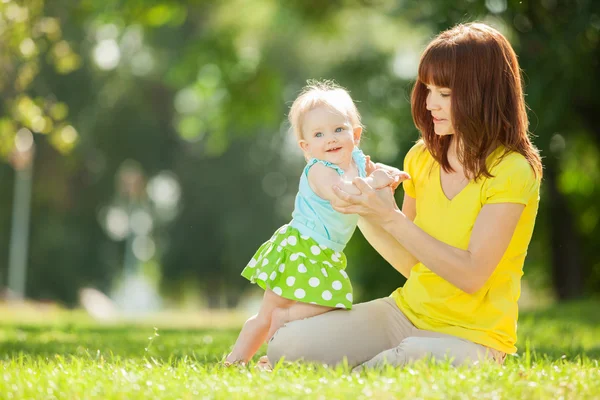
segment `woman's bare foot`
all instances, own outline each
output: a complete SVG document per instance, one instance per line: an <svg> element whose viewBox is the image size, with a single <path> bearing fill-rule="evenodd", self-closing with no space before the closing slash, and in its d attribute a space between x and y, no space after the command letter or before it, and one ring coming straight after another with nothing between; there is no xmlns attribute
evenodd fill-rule
<svg viewBox="0 0 600 400"><path fill-rule="evenodd" d="M278 329L282 327L285 323L289 322L289 308L277 308L272 311L271 317L271 323L267 337L267 342L273 336Z"/></svg>
<svg viewBox="0 0 600 400"><path fill-rule="evenodd" d="M262 356L257 363L255 368L259 369L260 370L270 372L272 371L272 367L267 357L268 356Z"/></svg>

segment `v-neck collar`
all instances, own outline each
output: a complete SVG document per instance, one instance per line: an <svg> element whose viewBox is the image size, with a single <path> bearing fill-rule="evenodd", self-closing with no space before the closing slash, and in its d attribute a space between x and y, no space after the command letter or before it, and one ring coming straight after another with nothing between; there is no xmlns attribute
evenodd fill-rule
<svg viewBox="0 0 600 400"><path fill-rule="evenodd" d="M437 166L436 165L437 175L437 185L442 195L448 202L452 202L464 192L469 187L475 180L469 179L466 185L458 192L451 198L447 196L443 188L442 181L442 165L436 162ZM486 164L489 170L494 165L490 165L490 161L492 157L497 158L497 154L499 150L504 148L504 145L500 145L490 153L486 158Z"/></svg>

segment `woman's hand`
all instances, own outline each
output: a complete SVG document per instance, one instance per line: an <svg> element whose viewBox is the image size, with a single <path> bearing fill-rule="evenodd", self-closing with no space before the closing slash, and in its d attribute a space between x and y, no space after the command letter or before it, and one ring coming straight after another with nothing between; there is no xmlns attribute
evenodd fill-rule
<svg viewBox="0 0 600 400"><path fill-rule="evenodd" d="M332 207L337 211L346 214L358 214L374 223L379 225L388 221L397 212L401 212L398 208L392 191L389 186L378 190L373 189L363 178L358 177L353 180L353 184L360 190L361 194L353 195L344 191L337 186L333 186L333 193L338 197L331 202Z"/></svg>

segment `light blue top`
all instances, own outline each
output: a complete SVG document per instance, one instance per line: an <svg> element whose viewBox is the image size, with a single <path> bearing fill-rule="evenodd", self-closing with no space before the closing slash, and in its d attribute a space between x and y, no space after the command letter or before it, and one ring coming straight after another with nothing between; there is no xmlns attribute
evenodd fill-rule
<svg viewBox="0 0 600 400"><path fill-rule="evenodd" d="M294 227L303 235L311 237L318 243L339 252L343 250L353 233L357 225L359 216L355 214L343 214L334 210L328 200L323 199L314 193L308 182L308 170L316 163L321 163L337 171L340 176L345 172L335 164L314 158L309 161L304 169L300 179L299 188L295 201L295 205L290 226ZM366 177L366 159L364 154L359 148L355 147L352 153L352 158L357 166L360 177Z"/></svg>

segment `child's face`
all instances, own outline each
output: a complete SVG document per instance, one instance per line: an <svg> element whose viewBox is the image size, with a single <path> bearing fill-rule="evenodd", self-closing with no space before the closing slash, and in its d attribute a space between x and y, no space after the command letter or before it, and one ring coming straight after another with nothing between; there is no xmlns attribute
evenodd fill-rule
<svg viewBox="0 0 600 400"><path fill-rule="evenodd" d="M353 148L359 143L362 127L353 128L350 120L345 116L335 110L325 106L319 106L305 113L303 118L302 131L303 138L298 141L300 148L311 157L327 161L339 165L346 165L351 161Z"/></svg>

